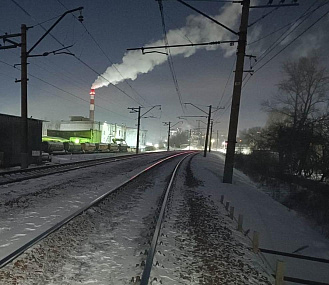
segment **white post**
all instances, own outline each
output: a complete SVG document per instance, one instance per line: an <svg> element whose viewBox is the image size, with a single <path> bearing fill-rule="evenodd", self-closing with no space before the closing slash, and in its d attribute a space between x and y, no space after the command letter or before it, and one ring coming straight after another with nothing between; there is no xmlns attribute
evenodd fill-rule
<svg viewBox="0 0 329 285"><path fill-rule="evenodd" d="M243 232L243 215L241 214L239 214L238 221L238 229L237 227L238 231Z"/></svg>
<svg viewBox="0 0 329 285"><path fill-rule="evenodd" d="M253 251L254 253L258 253L259 251L259 233L255 231L254 231L252 243L253 247Z"/></svg>
<svg viewBox="0 0 329 285"><path fill-rule="evenodd" d="M283 285L284 283L284 262L279 260L278 259L276 266L275 285Z"/></svg>
<svg viewBox="0 0 329 285"><path fill-rule="evenodd" d="M232 205L230 208L230 217L233 221L234 217L234 208Z"/></svg>
<svg viewBox="0 0 329 285"><path fill-rule="evenodd" d="M230 202L228 200L226 203L226 207L225 207L228 212L229 208Z"/></svg>

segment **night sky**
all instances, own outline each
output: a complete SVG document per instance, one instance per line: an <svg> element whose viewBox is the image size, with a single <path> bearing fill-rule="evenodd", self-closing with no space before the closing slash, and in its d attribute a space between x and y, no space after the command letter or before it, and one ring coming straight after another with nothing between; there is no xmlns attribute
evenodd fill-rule
<svg viewBox="0 0 329 285"><path fill-rule="evenodd" d="M28 107L28 115L42 120L68 120L71 115L89 116L89 92L97 77L114 63L115 67L107 79L115 84L96 89L95 104L96 102L95 119L133 127L136 123L136 114L130 114L127 108L142 105L146 112L151 106L161 104L162 110L155 109L149 114L155 117L142 119L142 127L149 130L148 137L150 141L157 142L160 136L164 136L168 128L163 126L163 121L179 122L178 116L187 115L204 115L193 106L181 107L167 61L167 55L156 53L142 55L139 51L127 54L126 48L139 47L154 43L163 45L163 30L158 2L153 0L81 1L55 0L44 1L38 0L2 0L0 12L0 35L6 33L19 33L21 24L34 27L27 30L28 48L32 46L45 32L41 25L47 30L57 18L67 10L83 6L84 25L77 21L80 12L74 12L75 17L69 14L59 23L51 33L55 39L49 34L38 46L32 54L40 54L62 48L61 42L64 46L74 45L69 49L75 56L62 54L43 57L29 58ZM246 74L245 86L242 91L239 125L240 130L256 126L265 126L267 115L261 111L261 102L277 92L277 85L282 78L281 66L284 61L317 52L324 66L328 66L328 55L329 41L328 30L329 16L319 18L329 12L329 2L325 0L299 0L300 5L296 7L257 9L251 9L249 23L254 23L249 29L247 53L258 57L255 74L251 78ZM215 113L215 130L219 130L220 134L226 136L232 95L236 46L221 45L198 48L170 49L177 80L183 102L190 102L205 110L209 104L226 108ZM199 15L176 1L163 1L165 26L167 30L169 44L182 44L221 40L237 40L236 36ZM18 49L0 50L0 113L20 115L20 84L15 82L15 78L20 79L20 70L12 67L20 62L20 50ZM241 4L221 3L214 1L189 1L189 3L238 32L241 8ZM261 55L285 32L289 31L296 27L272 52L262 59ZM193 119L184 122L183 128L197 127L197 122ZM267 0L252 1L252 5L267 4ZM246 57L245 70L250 69L250 60ZM274 0L272 4L277 4L280 0ZM121 64L125 55L125 64ZM273 56L272 60L262 67ZM264 19L257 21L263 15Z"/></svg>

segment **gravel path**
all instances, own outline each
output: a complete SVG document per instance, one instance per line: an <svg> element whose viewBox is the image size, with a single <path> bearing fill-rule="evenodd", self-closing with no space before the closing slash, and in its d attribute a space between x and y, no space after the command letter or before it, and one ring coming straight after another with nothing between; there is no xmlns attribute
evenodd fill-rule
<svg viewBox="0 0 329 285"><path fill-rule="evenodd" d="M260 262L248 248L250 243L242 234L235 230L236 226L229 218L221 205L216 205L203 192L203 182L198 180L194 177L189 162L185 171L180 173L180 179L176 181L175 189L172 193L169 206L166 212L166 219L162 229L162 235L160 239L155 260L156 266L151 274L153 282L158 282L164 284L236 284L272 284L272 279L261 267Z"/></svg>

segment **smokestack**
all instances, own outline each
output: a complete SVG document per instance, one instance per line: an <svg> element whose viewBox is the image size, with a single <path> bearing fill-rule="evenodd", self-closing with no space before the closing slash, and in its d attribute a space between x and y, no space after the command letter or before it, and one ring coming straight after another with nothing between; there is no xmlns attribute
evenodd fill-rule
<svg viewBox="0 0 329 285"><path fill-rule="evenodd" d="M90 121L94 121L94 117L95 103L94 105L95 99L95 89L91 89L90 92L90 112L89 117Z"/></svg>

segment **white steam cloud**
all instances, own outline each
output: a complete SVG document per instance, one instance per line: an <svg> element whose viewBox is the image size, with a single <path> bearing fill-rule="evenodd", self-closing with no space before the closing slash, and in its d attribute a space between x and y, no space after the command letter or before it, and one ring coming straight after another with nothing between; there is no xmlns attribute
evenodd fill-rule
<svg viewBox="0 0 329 285"><path fill-rule="evenodd" d="M147 73L153 70L155 66L162 64L167 60L167 56L155 53L144 55L139 51L128 51L123 57L121 64L114 64L108 68L103 74L96 79L92 86L95 89L107 86L111 83L115 85L124 80L127 79L135 80L139 74ZM169 45L182 44L182 35L184 35L194 43L198 43L214 41L229 40L233 39L233 35L232 33L212 22L208 19L201 15L192 15L187 17L186 22L186 26L175 30L169 30L167 34ZM237 31L237 22L240 17L241 9L241 5L227 5L222 8L219 14L212 17L220 22ZM231 47L227 44L220 44L222 45L217 45L190 47L172 48L171 51L172 56L181 55L188 57L194 54L199 49L214 50L220 48L224 50L225 52L224 56L229 56L235 53L236 49ZM155 46L164 45L163 40L159 40L148 44L144 46ZM119 70L121 74L119 74L117 70Z"/></svg>

